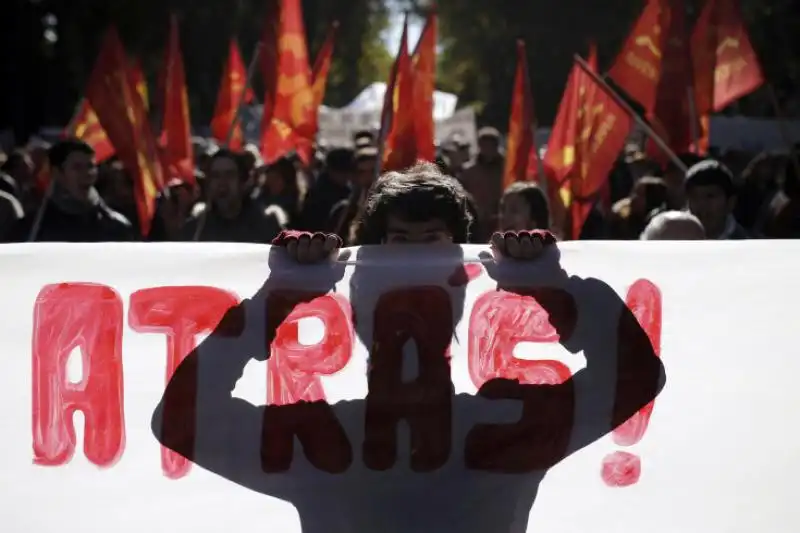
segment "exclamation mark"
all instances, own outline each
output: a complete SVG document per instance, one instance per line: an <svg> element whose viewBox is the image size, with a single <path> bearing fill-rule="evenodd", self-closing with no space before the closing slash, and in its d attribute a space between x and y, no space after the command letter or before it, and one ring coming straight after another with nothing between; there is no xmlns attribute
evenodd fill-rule
<svg viewBox="0 0 800 533"><path fill-rule="evenodd" d="M660 357L660 348L662 321L662 302L660 290L649 280L638 280L629 288L626 299L626 304L650 339L656 356ZM606 456L602 463L601 475L604 482L610 487L625 487L637 483L641 474L641 462L638 455L624 451L617 451ZM652 401L615 430L612 434L612 439L617 445L627 447L633 446L642 440L646 432L655 402Z"/></svg>

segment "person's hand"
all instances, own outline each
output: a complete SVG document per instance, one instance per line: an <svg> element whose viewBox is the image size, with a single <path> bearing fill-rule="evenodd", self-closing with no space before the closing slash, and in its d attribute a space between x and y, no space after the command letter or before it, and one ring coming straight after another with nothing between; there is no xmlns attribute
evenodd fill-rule
<svg viewBox="0 0 800 533"><path fill-rule="evenodd" d="M299 263L304 264L316 264L333 258L338 252L342 245L342 241L337 235L318 232L312 233L308 232L290 231L284 231L271 243L275 246L285 247L290 257Z"/></svg>
<svg viewBox="0 0 800 533"><path fill-rule="evenodd" d="M534 260L541 256L546 247L556 244L556 240L553 234L545 230L529 230L531 231L511 232L500 232L494 233L491 239L491 245L495 253L496 258L506 258L525 261Z"/></svg>

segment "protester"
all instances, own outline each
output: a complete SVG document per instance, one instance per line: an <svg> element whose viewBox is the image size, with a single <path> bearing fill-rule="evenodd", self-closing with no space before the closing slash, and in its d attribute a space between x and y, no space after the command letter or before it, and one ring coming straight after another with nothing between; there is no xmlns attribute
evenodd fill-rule
<svg viewBox="0 0 800 533"><path fill-rule="evenodd" d="M421 163L404 171L387 173L381 176L370 190L364 207L354 225L354 245L395 244L465 244L469 242L472 223L466 192L458 181L441 173L434 164ZM332 255L344 242L337 234L314 233L290 231L281 234L272 244L286 246L291 256L301 263L319 262ZM550 232L532 229L530 231L495 233L490 241L499 255L517 259L531 259L539 255L543 247L553 244L556 240Z"/></svg>
<svg viewBox="0 0 800 533"><path fill-rule="evenodd" d="M608 235L610 239L629 240L637 239L645 227L647 215L654 210L665 207L668 202L668 189L664 181L660 178L652 176L645 176L636 181L628 196L615 203L612 207L612 211L608 219Z"/></svg>
<svg viewBox="0 0 800 533"><path fill-rule="evenodd" d="M697 217L685 211L661 211L651 218L641 235L641 240L702 240L706 239L705 230Z"/></svg>
<svg viewBox="0 0 800 533"><path fill-rule="evenodd" d="M750 238L749 234L736 220L733 215L736 199L736 188L731 171L720 162L712 159L708 159L695 164L686 173L685 187L688 210L700 220L705 230L708 239L737 240Z"/></svg>
<svg viewBox="0 0 800 533"><path fill-rule="evenodd" d="M546 196L535 182L517 182L507 187L500 201L500 213L499 217L500 227L503 231L520 231L528 229L550 229L550 214Z"/></svg>
<svg viewBox="0 0 800 533"><path fill-rule="evenodd" d="M322 171L306 196L300 222L296 225L298 229L309 231L321 231L328 230L330 213L335 206L349 197L351 190L350 184L354 177L355 164L353 151L346 148L339 148L330 151L326 156Z"/></svg>
<svg viewBox="0 0 800 533"><path fill-rule="evenodd" d="M278 235L287 225L287 214L277 205L266 206L249 198L247 194L247 183L250 178L245 157L241 154L225 149L219 149L210 159L208 167L206 199L200 208L196 208L180 232L180 239L188 241L240 242L245 243L268 243Z"/></svg>
<svg viewBox="0 0 800 533"><path fill-rule="evenodd" d="M94 158L94 150L85 142L75 139L67 139L58 142L51 147L48 153L50 174L53 181L52 192L41 207L43 211L39 219L38 212L28 213L16 230L14 240L23 242L31 238L36 241L77 242L135 241L136 230L124 216L108 207L95 188L98 173Z"/></svg>
<svg viewBox="0 0 800 533"><path fill-rule="evenodd" d="M460 177L462 183L467 191L475 198L481 218L481 225L475 228L475 232L481 239L486 239L496 230L498 217L497 212L502 191L504 164L504 158L500 150L500 133L496 128L486 127L478 131L478 154L473 160L466 164Z"/></svg>

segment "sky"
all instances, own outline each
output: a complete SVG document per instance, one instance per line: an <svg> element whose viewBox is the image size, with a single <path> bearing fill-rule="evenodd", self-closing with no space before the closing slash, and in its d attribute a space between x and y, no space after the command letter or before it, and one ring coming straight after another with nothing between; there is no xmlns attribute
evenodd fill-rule
<svg viewBox="0 0 800 533"><path fill-rule="evenodd" d="M393 57L396 55L400 45L400 40L402 32L404 13L395 10L390 16L390 28L382 34L383 40ZM408 43L409 49L413 50L421 33L424 21L418 17L411 17L409 20Z"/></svg>

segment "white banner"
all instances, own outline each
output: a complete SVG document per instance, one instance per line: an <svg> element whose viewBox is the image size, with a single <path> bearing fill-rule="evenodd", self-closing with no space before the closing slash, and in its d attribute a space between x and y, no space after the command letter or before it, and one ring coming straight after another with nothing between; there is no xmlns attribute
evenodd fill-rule
<svg viewBox="0 0 800 533"><path fill-rule="evenodd" d="M355 111L346 109L338 109L322 107L319 113L319 127L318 140L330 146L350 147L353 143L353 135L360 130L373 130L377 131L380 127L380 110ZM464 142L470 144L474 150L477 146L477 131L475 113L472 108L467 107L457 111L447 118L436 121L436 143L442 143L450 139L457 134L462 138Z"/></svg>
<svg viewBox="0 0 800 533"><path fill-rule="evenodd" d="M4 245L0 250L0 275L7 292L0 309L2 427L0 509L3 531L47 533L227 532L541 532L556 533L795 532L800 518L793 491L800 472L799 437L790 418L800 406L794 303L800 292L794 280L800 264L800 243L756 242L565 243L532 264L490 262L485 247L375 247L344 250L336 265L296 266L280 250L262 246L209 244Z"/></svg>

